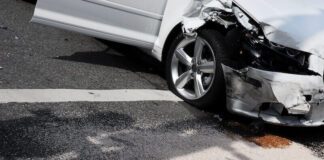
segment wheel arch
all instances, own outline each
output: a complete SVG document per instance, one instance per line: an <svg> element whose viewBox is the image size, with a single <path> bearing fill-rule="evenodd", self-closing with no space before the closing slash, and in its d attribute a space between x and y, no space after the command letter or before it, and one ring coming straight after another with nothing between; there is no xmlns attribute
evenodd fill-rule
<svg viewBox="0 0 324 160"><path fill-rule="evenodd" d="M162 64L165 65L166 60L168 52L169 49L172 43L174 38L175 38L180 34L182 33L182 23L178 23L171 31L167 37L164 45L162 51ZM209 22L205 24L205 25L198 29L198 31L199 33L199 30L208 29L210 29L215 30L219 32L223 35L225 36L227 32L227 29L223 26L219 24L215 23L209 23Z"/></svg>
<svg viewBox="0 0 324 160"><path fill-rule="evenodd" d="M182 23L178 23L171 31L167 37L167 38L163 47L162 52L162 62L164 66L166 64L166 60L168 52L169 49L172 43L174 38L176 38L181 32L182 34Z"/></svg>

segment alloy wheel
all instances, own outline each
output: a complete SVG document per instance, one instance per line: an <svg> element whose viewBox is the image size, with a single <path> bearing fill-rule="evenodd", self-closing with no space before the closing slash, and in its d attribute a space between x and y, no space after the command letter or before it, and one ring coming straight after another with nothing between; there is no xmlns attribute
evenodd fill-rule
<svg viewBox="0 0 324 160"><path fill-rule="evenodd" d="M207 41L202 38L198 36L197 38L186 38L181 41L176 48L173 55L171 65L171 72L173 83L177 91L181 95L185 98L190 100L194 100L202 98L211 88L214 80L216 67L216 60L215 55L211 46Z"/></svg>

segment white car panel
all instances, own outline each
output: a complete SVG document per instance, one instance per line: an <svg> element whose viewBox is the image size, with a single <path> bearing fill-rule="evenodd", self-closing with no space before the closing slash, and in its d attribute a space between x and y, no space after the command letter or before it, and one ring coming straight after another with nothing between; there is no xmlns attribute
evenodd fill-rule
<svg viewBox="0 0 324 160"><path fill-rule="evenodd" d="M169 0L167 3L160 30L158 35L159 35L155 43L153 51L153 56L159 60L162 60L162 51L167 38L172 30L174 29L174 27L181 23L183 20L183 16L187 13L194 9L192 8L198 7L201 2L202 1L192 0Z"/></svg>
<svg viewBox="0 0 324 160"><path fill-rule="evenodd" d="M164 11L166 0L158 0L153 4L148 0L141 0L141 2L128 0L123 0L119 2L108 0L68 0L70 1L62 0L38 0L32 22L37 22L62 28L81 32L89 35L106 39L143 47L148 48L153 48L154 43L156 40L160 28L162 17L162 12ZM150 6L155 6L156 11L154 12L145 5L150 3ZM126 7L126 2L130 2ZM140 7L145 6L147 7Z"/></svg>

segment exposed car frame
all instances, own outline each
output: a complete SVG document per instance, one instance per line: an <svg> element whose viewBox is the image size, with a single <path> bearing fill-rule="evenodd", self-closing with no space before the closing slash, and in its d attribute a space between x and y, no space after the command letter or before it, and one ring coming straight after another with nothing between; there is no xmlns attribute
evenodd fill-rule
<svg viewBox="0 0 324 160"><path fill-rule="evenodd" d="M324 2L320 0L287 0L283 2L279 0L185 0L161 0L161 5L165 5L165 9L155 13L126 7L104 0L82 0L87 2L113 6L119 10L126 9L137 15L143 16L142 20L155 29L139 32L106 26L101 23L102 18L92 17L91 22L71 15L76 13L58 9L54 4L63 4L63 0L39 0L32 21L79 32L102 38L138 46L152 50L152 56L161 61L169 61L167 69L175 71L170 73L171 90L188 102L197 105L203 105L204 98L211 92L216 96L215 81L225 80L227 109L233 113L261 119L270 123L291 126L317 126L324 125L324 85L323 81L324 67L324 24L322 10L324 10ZM179 50L192 41L196 43L200 39L210 50L208 61L199 63L196 62L196 50L189 62L178 56L170 56L170 47ZM210 83L204 87L198 97L197 93L183 92L177 86L177 81L172 79L175 74L177 78L193 78L196 87L196 78L200 71L209 75L204 77ZM190 74L184 72L178 73L179 61L186 63ZM213 41L206 29L216 31L218 41ZM226 49L226 53L212 53L216 51L223 51L223 47L216 50L218 42ZM208 66L217 68L212 72L202 68ZM178 32L182 32L183 38L179 39ZM219 67L223 73L222 77L218 77L220 72ZM174 39L179 43L173 46ZM117 34L112 34L110 30L114 30ZM188 77L180 77L186 73ZM171 69L176 65L177 69ZM220 41L223 37L225 42ZM98 26L95 30L93 26ZM219 62L222 66L217 66ZM187 84L179 85L183 87Z"/></svg>

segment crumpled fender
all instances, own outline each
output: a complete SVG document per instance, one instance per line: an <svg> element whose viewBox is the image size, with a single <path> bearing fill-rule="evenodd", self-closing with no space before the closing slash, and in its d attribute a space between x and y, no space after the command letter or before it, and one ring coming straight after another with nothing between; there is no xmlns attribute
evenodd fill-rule
<svg viewBox="0 0 324 160"><path fill-rule="evenodd" d="M206 22L210 21L217 22L223 25L227 28L229 26L234 24L234 23L221 19L217 14L221 12L233 12L232 7L232 0L204 0L206 1L202 1L201 6L192 11L191 11L184 16L182 21L184 34L188 36L193 36L195 35L195 31L206 24Z"/></svg>

